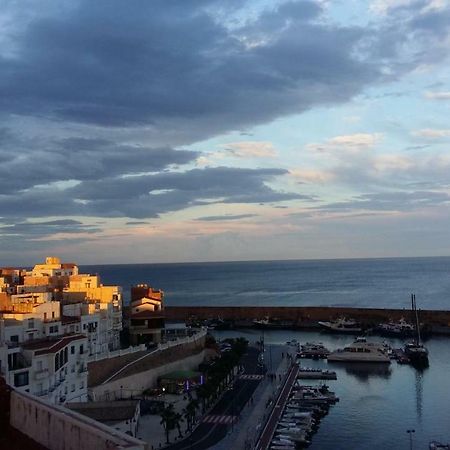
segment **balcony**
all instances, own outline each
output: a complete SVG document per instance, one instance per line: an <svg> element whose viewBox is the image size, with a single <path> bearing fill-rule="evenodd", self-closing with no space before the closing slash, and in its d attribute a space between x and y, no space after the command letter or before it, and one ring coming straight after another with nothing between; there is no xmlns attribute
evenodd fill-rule
<svg viewBox="0 0 450 450"><path fill-rule="evenodd" d="M88 371L88 370L87 366L82 366L78 369L78 373L80 374L87 373Z"/></svg>
<svg viewBox="0 0 450 450"><path fill-rule="evenodd" d="M36 371L34 376L35 380L40 380L45 379L49 377L49 373L48 369L43 369L45 370Z"/></svg>

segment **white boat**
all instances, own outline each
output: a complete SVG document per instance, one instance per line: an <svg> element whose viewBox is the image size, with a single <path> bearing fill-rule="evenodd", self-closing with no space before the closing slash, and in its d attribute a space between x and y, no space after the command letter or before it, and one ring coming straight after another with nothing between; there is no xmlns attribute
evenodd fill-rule
<svg viewBox="0 0 450 450"><path fill-rule="evenodd" d="M344 333L359 334L363 331L360 323L359 323L352 319L346 319L345 317L341 317L334 321L319 321L318 323L320 326L328 331L336 333Z"/></svg>
<svg viewBox="0 0 450 450"><path fill-rule="evenodd" d="M339 349L329 354L327 358L329 362L363 362L390 363L390 358L386 351L386 349L383 344L372 342L355 342L341 349Z"/></svg>

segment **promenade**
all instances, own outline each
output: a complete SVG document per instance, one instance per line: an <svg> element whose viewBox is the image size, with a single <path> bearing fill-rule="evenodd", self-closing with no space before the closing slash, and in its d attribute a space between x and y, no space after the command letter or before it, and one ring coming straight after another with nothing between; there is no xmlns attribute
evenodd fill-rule
<svg viewBox="0 0 450 450"><path fill-rule="evenodd" d="M264 450L268 449L279 420L287 402L293 385L296 381L299 369L299 365L294 363L290 368L280 393L273 408L261 435L255 447L256 450Z"/></svg>

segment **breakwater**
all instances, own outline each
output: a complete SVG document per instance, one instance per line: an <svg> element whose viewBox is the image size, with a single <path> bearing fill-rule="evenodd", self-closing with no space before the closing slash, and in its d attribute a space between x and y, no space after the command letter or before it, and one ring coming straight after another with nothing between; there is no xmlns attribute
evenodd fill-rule
<svg viewBox="0 0 450 450"><path fill-rule="evenodd" d="M270 307L226 306L222 307L182 306L168 306L164 309L168 320L183 320L194 319L203 320L220 318L224 320L233 321L236 326L250 326L255 319L269 318L286 325L290 324L295 327L302 328L314 328L319 320L326 320L335 319L342 316L355 319L367 325L375 324L390 320L408 319L412 316L410 309L385 309L338 307L308 307L304 306L294 307ZM428 325L435 331L450 329L450 311L444 310L420 310L419 315L421 323Z"/></svg>

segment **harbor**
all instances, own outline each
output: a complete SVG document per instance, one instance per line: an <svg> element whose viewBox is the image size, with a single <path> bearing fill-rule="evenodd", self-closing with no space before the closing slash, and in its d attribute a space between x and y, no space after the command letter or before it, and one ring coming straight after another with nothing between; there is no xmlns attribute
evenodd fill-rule
<svg viewBox="0 0 450 450"><path fill-rule="evenodd" d="M340 401L330 408L328 414L322 417L316 433L312 436L309 450L329 450L353 448L368 450L383 448L393 448L400 450L409 450L409 440L408 429L414 429L413 448L428 449L430 441L450 442L450 433L447 425L450 419L447 397L442 393L450 391L450 381L447 376L450 370L450 351L447 337L440 336L429 339L426 343L429 353L430 363L428 368L419 370L409 365L403 365L393 359L390 364L337 362L329 364L326 359L300 359L299 374L303 368L335 371L338 380L325 381ZM286 351L292 351L292 346L285 343L294 339L301 345L307 342L321 342L331 352L351 344L356 337L348 335L325 334L315 331L269 330L264 332L264 338L268 348L272 345L285 346ZM239 334L247 338L250 342L260 340L262 330L248 329L237 330L222 331L217 330L212 333L219 339ZM403 340L388 338L386 340L392 348L401 348L404 344ZM298 380L301 385L323 384L324 381ZM379 342L380 338L370 336L369 341Z"/></svg>

